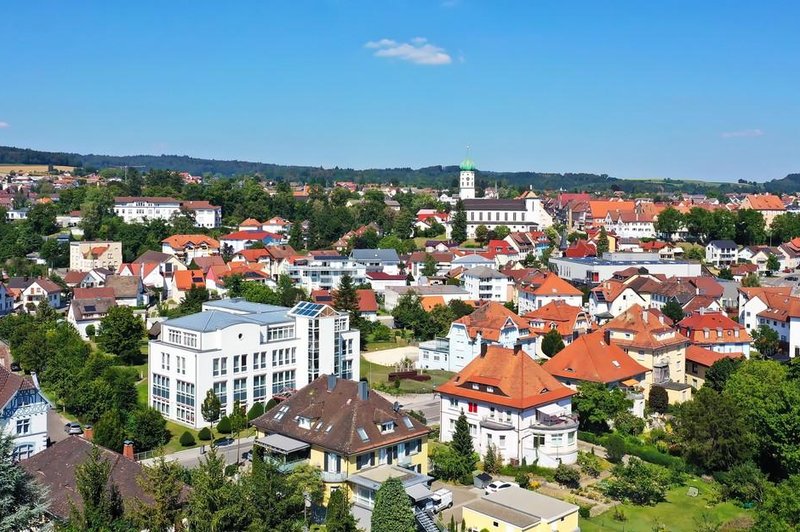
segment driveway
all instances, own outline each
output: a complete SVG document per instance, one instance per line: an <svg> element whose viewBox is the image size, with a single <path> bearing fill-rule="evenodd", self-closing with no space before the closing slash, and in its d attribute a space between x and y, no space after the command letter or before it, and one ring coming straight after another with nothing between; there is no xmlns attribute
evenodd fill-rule
<svg viewBox="0 0 800 532"><path fill-rule="evenodd" d="M61 416L56 409L50 408L47 413L47 433L49 438L52 443L55 443L64 439L68 436L67 435L64 429L65 425L69 420Z"/></svg>
<svg viewBox="0 0 800 532"><path fill-rule="evenodd" d="M391 402L397 401L403 409L420 411L426 416L427 426L440 425L440 398L431 393L423 394L393 395L385 392L377 392Z"/></svg>
<svg viewBox="0 0 800 532"><path fill-rule="evenodd" d="M441 517L445 525L449 524L452 515L457 525L460 523L462 518L462 509L464 505L477 500L484 494L483 490L470 486L455 485L442 483L441 481L434 481L432 485L432 491L443 487L452 491L453 495L453 507L440 513Z"/></svg>

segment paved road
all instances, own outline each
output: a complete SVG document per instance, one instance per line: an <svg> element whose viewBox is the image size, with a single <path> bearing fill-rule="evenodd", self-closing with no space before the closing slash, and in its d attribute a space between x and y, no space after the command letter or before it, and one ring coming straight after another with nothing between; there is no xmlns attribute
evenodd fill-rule
<svg viewBox="0 0 800 532"><path fill-rule="evenodd" d="M422 411L426 418L429 426L440 424L440 398L431 393L423 394L412 394L395 396L384 392L378 392L390 401L398 401L404 410L411 410Z"/></svg>
<svg viewBox="0 0 800 532"><path fill-rule="evenodd" d="M64 427L68 420L60 415L57 410L51 408L47 414L47 426L48 436L53 443L66 439L67 435L65 432Z"/></svg>
<svg viewBox="0 0 800 532"><path fill-rule="evenodd" d="M189 449L165 455L165 459L172 461L176 461L186 468L193 468L198 466L205 452L210 448L206 446ZM255 437L250 437L246 438L242 438L237 451L237 444L235 440L230 444L222 446L218 446L218 452L224 459L226 463L230 464L235 462L237 457L252 449ZM151 464L156 458L142 459L140 463L147 465Z"/></svg>

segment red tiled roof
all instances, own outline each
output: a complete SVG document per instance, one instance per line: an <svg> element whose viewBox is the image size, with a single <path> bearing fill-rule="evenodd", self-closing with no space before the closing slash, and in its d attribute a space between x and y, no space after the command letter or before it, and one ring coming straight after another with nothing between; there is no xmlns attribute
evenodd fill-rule
<svg viewBox="0 0 800 532"><path fill-rule="evenodd" d="M73 299L82 299L105 298L110 298L114 299L116 296L113 288L107 287L95 287L91 288L73 288Z"/></svg>
<svg viewBox="0 0 800 532"><path fill-rule="evenodd" d="M750 342L751 338L745 327L720 312L696 312L677 323L677 328L683 335L688 337L693 343L703 345L707 344L728 343ZM738 336L735 335L738 330Z"/></svg>
<svg viewBox="0 0 800 532"><path fill-rule="evenodd" d="M750 195L746 196L746 201L752 209L761 211L762 210L778 210L783 211L785 210L785 206L779 197L771 194L761 194L759 195Z"/></svg>
<svg viewBox="0 0 800 532"><path fill-rule="evenodd" d="M465 326L470 337L475 338L479 331L483 337L493 341L499 341L501 331L509 320L521 331L529 331L529 324L525 319L519 316L499 302L490 301L480 306L473 312L454 321L453 324L461 324ZM524 332L521 336L527 336L529 332Z"/></svg>
<svg viewBox="0 0 800 532"><path fill-rule="evenodd" d="M515 408L524 409L548 404L572 396L576 393L561 383L528 355L520 350L516 351L490 344L482 354L471 361L463 370L435 390L439 393ZM490 385L497 389L494 393L472 389L472 383Z"/></svg>
<svg viewBox="0 0 800 532"><path fill-rule="evenodd" d="M192 286L205 287L205 277L202 270L179 270L174 272L174 281L178 290L183 291L189 290Z"/></svg>
<svg viewBox="0 0 800 532"><path fill-rule="evenodd" d="M383 272L375 271L377 272L367 272L366 277L372 280L384 281L382 280L405 280L407 276L402 274L398 274L394 275Z"/></svg>
<svg viewBox="0 0 800 532"><path fill-rule="evenodd" d="M531 329L545 335L551 328L554 323L563 337L575 333L576 323L579 317L583 316L586 319L588 327L588 319L582 308L572 306L561 300L554 300L539 308L524 315L523 317L530 322Z"/></svg>
<svg viewBox="0 0 800 532"><path fill-rule="evenodd" d="M695 345L689 345L686 349L686 360L707 367L709 367L719 360L726 358L730 358L735 359L742 358L743 354L741 353L720 353Z"/></svg>
<svg viewBox="0 0 800 532"><path fill-rule="evenodd" d="M161 241L167 244L174 249L184 249L189 244L194 244L195 246L205 244L208 248L217 249L220 247L219 241L208 236L200 234L188 234L184 235L173 235Z"/></svg>
<svg viewBox="0 0 800 532"><path fill-rule="evenodd" d="M370 289L358 289L357 293L359 305L359 311L371 313L377 312L378 308L375 292Z"/></svg>
<svg viewBox="0 0 800 532"><path fill-rule="evenodd" d="M621 335L611 339L611 342L619 345L650 349L655 349L683 344L688 344L688 339L672 329L673 322L659 310L653 308L645 309L640 304L634 304L624 312L605 324L601 330L612 331L616 333L630 333L630 338Z"/></svg>
<svg viewBox="0 0 800 532"><path fill-rule="evenodd" d="M521 289L532 294L541 296L564 295L571 295L582 296L582 292L563 279L553 272L547 272L542 277L537 278L533 281L534 285L530 287L525 286Z"/></svg>
<svg viewBox="0 0 800 532"><path fill-rule="evenodd" d="M248 218L239 224L240 227L261 227L262 223L257 220L253 218Z"/></svg>
<svg viewBox="0 0 800 532"><path fill-rule="evenodd" d="M647 373L649 370L635 361L620 348L616 345L606 343L604 334L601 330L590 334L582 335L543 364L543 368L554 376L581 381L599 382L607 384L616 382Z"/></svg>
<svg viewBox="0 0 800 532"><path fill-rule="evenodd" d="M274 233L263 231L237 231L220 237L220 240L262 240L268 238L275 240L280 240L281 236Z"/></svg>

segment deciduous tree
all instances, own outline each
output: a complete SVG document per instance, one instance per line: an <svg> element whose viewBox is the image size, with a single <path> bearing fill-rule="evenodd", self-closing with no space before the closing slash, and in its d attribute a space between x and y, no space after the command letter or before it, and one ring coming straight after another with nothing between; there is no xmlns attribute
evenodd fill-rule
<svg viewBox="0 0 800 532"><path fill-rule="evenodd" d="M141 319L133 313L133 308L126 306L117 306L110 308L107 314L100 322L100 329L97 339L98 344L106 351L120 357L128 364L136 363L141 357L140 344L144 336L144 325Z"/></svg>

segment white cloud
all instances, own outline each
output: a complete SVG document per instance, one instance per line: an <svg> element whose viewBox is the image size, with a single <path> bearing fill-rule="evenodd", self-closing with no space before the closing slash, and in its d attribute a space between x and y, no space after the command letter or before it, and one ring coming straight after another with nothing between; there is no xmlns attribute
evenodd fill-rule
<svg viewBox="0 0 800 532"><path fill-rule="evenodd" d="M377 41L366 42L365 47L376 51L372 54L377 57L390 58L394 58L422 65L446 65L452 63L452 57L442 48L428 42L426 38L420 37L416 37L406 43L402 43L389 39L384 38Z"/></svg>
<svg viewBox="0 0 800 532"><path fill-rule="evenodd" d="M764 136L765 132L760 129L746 129L742 130L723 132L721 135L722 138L735 138L756 137Z"/></svg>
<svg viewBox="0 0 800 532"><path fill-rule="evenodd" d="M10 126L10 124L9 123L4 121L0 121L0 129L9 128Z"/></svg>

